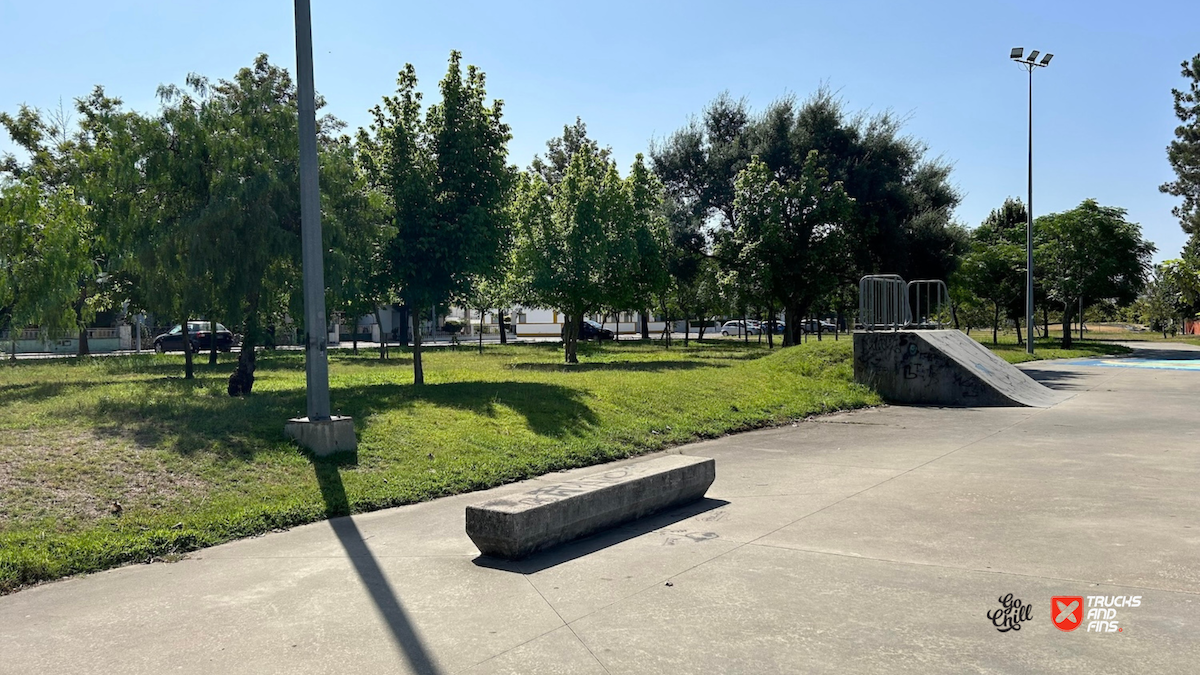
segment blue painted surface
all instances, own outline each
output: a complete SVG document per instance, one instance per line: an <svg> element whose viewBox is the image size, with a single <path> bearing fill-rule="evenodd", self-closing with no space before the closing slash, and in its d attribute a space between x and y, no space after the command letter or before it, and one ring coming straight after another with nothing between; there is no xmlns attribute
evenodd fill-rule
<svg viewBox="0 0 1200 675"><path fill-rule="evenodd" d="M1074 361L1073 364L1087 366L1135 368L1152 369L1183 370L1200 371L1200 359L1176 360L1172 359L1124 358L1114 359L1087 359Z"/></svg>

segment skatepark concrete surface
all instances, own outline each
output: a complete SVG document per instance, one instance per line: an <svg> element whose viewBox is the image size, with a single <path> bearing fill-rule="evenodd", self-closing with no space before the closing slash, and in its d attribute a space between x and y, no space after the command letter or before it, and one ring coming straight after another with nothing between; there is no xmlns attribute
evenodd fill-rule
<svg viewBox="0 0 1200 675"><path fill-rule="evenodd" d="M1095 366L1064 361L1034 363L1023 369L1041 382L1074 395L1049 409L888 407L842 414L680 447L675 452L716 458L717 478L704 501L512 564L481 559L464 532L465 505L529 489L533 482L316 524L199 551L178 563L132 566L32 588L0 598L0 673L598 673L1188 673L1200 668L1200 373L1184 369ZM1140 596L1139 606L1115 608L1119 632L1061 631L1052 623L1051 596ZM988 615L1008 593L1032 609L1018 630L999 632ZM1200 349L1159 343L1134 353L1157 362L1200 358Z"/></svg>

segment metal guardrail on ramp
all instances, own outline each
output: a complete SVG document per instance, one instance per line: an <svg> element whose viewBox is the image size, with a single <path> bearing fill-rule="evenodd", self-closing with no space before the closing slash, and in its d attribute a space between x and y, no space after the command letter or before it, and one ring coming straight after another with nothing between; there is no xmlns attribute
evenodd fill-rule
<svg viewBox="0 0 1200 675"><path fill-rule="evenodd" d="M942 280L916 280L906 283L899 275L868 275L860 278L858 322L864 330L899 330L903 328L942 328L952 309L947 287Z"/></svg>

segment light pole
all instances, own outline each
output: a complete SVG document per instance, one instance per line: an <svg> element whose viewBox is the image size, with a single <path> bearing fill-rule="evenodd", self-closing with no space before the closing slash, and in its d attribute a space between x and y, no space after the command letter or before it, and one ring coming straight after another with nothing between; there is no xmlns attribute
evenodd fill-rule
<svg viewBox="0 0 1200 675"><path fill-rule="evenodd" d="M1053 57L1050 53L1045 54L1040 62L1037 61L1038 51L1033 49L1028 56L1023 58L1023 48L1018 47L1011 50L1010 58L1028 71L1029 75L1029 117L1027 227L1026 240L1027 250L1026 309L1026 349L1029 354L1034 354L1034 330L1033 326L1034 302L1033 282L1034 274L1033 247L1033 223L1032 200L1033 187L1032 134L1032 74L1035 68L1047 66Z"/></svg>
<svg viewBox="0 0 1200 675"><path fill-rule="evenodd" d="M357 450L352 420L347 417L330 417L327 350L327 325L326 321L320 205L311 28L310 0L295 0L295 22L297 65L297 93L299 120L299 179L300 187L302 264L306 335L306 383L307 417L289 420L284 433L318 455Z"/></svg>

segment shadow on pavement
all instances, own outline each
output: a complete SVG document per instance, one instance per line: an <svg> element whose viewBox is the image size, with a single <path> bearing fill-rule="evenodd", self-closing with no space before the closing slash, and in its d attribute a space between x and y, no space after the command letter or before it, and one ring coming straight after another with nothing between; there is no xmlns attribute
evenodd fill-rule
<svg viewBox="0 0 1200 675"><path fill-rule="evenodd" d="M1044 369L1021 367L1022 372L1041 384L1052 389L1061 390L1071 390L1086 388L1087 375L1076 371Z"/></svg>
<svg viewBox="0 0 1200 675"><path fill-rule="evenodd" d="M335 533L360 580L368 592L379 613L383 616L393 637L397 650L414 672L424 675L436 675L440 673L417 635L403 607L351 517L342 517L349 512L348 501L340 475L339 467L354 464L354 459L316 460L314 466L320 488L330 519L328 523Z"/></svg>
<svg viewBox="0 0 1200 675"><path fill-rule="evenodd" d="M481 555L471 561L478 566L523 574L533 574L582 557L695 516L728 505L728 501L706 497L692 503L645 517L580 540L563 544L534 554L520 561L509 561Z"/></svg>

